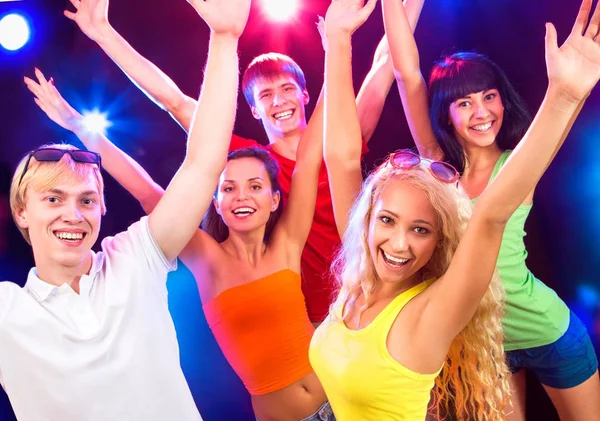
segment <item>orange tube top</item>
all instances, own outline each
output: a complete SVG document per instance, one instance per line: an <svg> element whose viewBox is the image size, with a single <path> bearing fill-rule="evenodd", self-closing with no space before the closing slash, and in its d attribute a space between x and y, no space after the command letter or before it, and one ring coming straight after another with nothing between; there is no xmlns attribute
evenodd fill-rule
<svg viewBox="0 0 600 421"><path fill-rule="evenodd" d="M301 291L301 276L287 268L255 281L228 289L203 306L206 319L224 355L251 395L263 395L279 390L299 380L313 371L309 361L308 352L310 343L314 330L307 313L304 297Z"/></svg>

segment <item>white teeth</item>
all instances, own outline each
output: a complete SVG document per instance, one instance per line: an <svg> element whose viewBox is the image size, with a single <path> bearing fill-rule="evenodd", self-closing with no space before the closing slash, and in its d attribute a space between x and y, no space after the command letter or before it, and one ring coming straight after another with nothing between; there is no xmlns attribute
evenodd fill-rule
<svg viewBox="0 0 600 421"><path fill-rule="evenodd" d="M395 263L403 264L407 262L410 259L406 259L398 258L394 257L388 254L384 251L383 252L383 253L386 258L387 259Z"/></svg>
<svg viewBox="0 0 600 421"><path fill-rule="evenodd" d="M238 214L251 214L255 212L255 210L251 208L247 207L242 207L233 210L233 213L237 215Z"/></svg>
<svg viewBox="0 0 600 421"><path fill-rule="evenodd" d="M492 121L488 123L474 126L471 128L477 131L486 131L490 129L492 125Z"/></svg>
<svg viewBox="0 0 600 421"><path fill-rule="evenodd" d="M274 114L274 118L277 119L286 119L292 116L293 112L292 110L287 110L289 111L286 111Z"/></svg>
<svg viewBox="0 0 600 421"><path fill-rule="evenodd" d="M73 240L77 241L82 239L83 237L83 233L79 233L61 232L56 232L55 234L59 239L68 240Z"/></svg>

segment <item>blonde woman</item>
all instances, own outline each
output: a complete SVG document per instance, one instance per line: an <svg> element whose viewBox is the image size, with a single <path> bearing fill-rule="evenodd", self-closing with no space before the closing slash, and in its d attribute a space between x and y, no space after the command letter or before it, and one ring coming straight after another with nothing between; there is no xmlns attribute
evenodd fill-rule
<svg viewBox="0 0 600 421"><path fill-rule="evenodd" d="M342 288L328 318L316 331L310 349L311 363L323 386L338 420L424 420L431 392L434 388L434 402L453 403L458 419L503 420L508 397L508 371L503 358L500 303L503 293L494 271L503 232L509 218L535 185L551 161L579 108L600 77L600 50L598 32L600 13L598 7L586 31L592 1L585 0L572 32L561 48L557 47L555 26L547 25L546 57L549 80L547 94L534 122L497 177L484 191L471 215L469 198L457 182L460 174L451 166L441 162L425 160L410 152L400 151L393 154L370 175L352 207L361 184L360 159L360 135L352 93L350 46L353 18L363 2L355 0L334 0L325 19L329 53L326 63L325 126L325 157L330 178L336 221L344 243L334 267Z"/></svg>

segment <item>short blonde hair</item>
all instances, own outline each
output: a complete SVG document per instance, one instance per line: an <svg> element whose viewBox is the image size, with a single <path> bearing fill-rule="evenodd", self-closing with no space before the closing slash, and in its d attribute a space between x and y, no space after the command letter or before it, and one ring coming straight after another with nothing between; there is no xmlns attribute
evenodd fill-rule
<svg viewBox="0 0 600 421"><path fill-rule="evenodd" d="M393 168L388 159L367 178L350 214L348 225L338 254L331 269L340 285L339 295L332 305L330 313L335 319L341 317L345 322L353 310L363 311L373 301L373 294L381 282L377 274L369 248L369 228L374 206L389 180L401 180L424 191L436 212L440 236L440 242L429 261L422 270L425 278L440 278L448 268L472 213L472 205L462 187L440 182L425 168L420 165L410 170ZM488 289L470 322L454 339L449 350L446 363L435 381L431 411L441 419L441 408L461 419L480 421L495 421L504 419L504 413L510 404L509 371L504 357L502 322L505 292L496 270ZM365 304L359 307L359 300L362 296Z"/></svg>
<svg viewBox="0 0 600 421"><path fill-rule="evenodd" d="M106 214L106 208L103 190L104 186L100 168L96 165L75 162L69 154L65 154L58 162L40 162L32 158L29 162L26 173L22 176L27 161L31 152L21 159L13 176L10 191L10 205L12 216L16 223L16 212L25 208L27 192L29 188L38 191L47 191L60 184L78 182L86 182L91 173L96 181L100 198L100 203L102 215ZM53 148L67 150L80 150L70 144L47 144L36 149ZM17 222L17 227L27 242L31 244L28 230L20 227Z"/></svg>

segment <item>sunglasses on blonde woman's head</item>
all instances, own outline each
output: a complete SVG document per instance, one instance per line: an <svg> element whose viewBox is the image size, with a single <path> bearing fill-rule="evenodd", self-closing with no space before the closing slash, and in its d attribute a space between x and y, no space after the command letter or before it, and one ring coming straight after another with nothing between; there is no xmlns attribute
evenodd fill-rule
<svg viewBox="0 0 600 421"><path fill-rule="evenodd" d="M456 169L450 164L440 161L435 161L420 157L419 155L407 150L401 150L391 154L389 158L390 164L395 168L405 170L409 170L419 165L423 160L429 163L428 167L433 176L440 181L447 183L454 183L459 180L460 175Z"/></svg>
<svg viewBox="0 0 600 421"><path fill-rule="evenodd" d="M91 151L76 150L53 148L42 148L31 151L29 154L22 173L19 180L19 187L23 179L23 178L27 171L32 157L39 162L59 162L65 154L69 154L74 161L79 163L96 164L99 168L101 165L101 158L99 154Z"/></svg>

